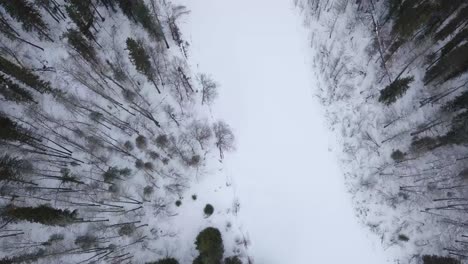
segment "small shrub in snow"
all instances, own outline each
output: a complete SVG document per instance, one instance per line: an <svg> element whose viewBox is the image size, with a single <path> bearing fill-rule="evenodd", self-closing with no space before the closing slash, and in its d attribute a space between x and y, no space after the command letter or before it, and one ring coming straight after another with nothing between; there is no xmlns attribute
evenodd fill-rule
<svg viewBox="0 0 468 264"><path fill-rule="evenodd" d="M197 200L197 195L195 194L193 194L192 197L193 200Z"/></svg>
<svg viewBox="0 0 468 264"><path fill-rule="evenodd" d="M135 167L138 169L143 169L145 165L143 161L139 159L135 161Z"/></svg>
<svg viewBox="0 0 468 264"><path fill-rule="evenodd" d="M147 141L146 137L145 137L141 135L140 135L135 139L135 143L137 147L137 148L142 149L146 149L147 145Z"/></svg>
<svg viewBox="0 0 468 264"><path fill-rule="evenodd" d="M396 150L392 152L391 157L394 161L399 162L403 160L404 160L405 156L405 153L404 153L399 150Z"/></svg>
<svg viewBox="0 0 468 264"><path fill-rule="evenodd" d="M409 241L409 237L403 234L399 234L398 236L398 240L406 242Z"/></svg>
<svg viewBox="0 0 468 264"><path fill-rule="evenodd" d="M207 204L204 209L204 212L206 216L210 216L212 215L214 211L214 207L210 204Z"/></svg>
<svg viewBox="0 0 468 264"><path fill-rule="evenodd" d="M177 200L175 203L176 206L178 207L183 203L179 200Z"/></svg>
<svg viewBox="0 0 468 264"><path fill-rule="evenodd" d="M124 148L128 151L132 151L134 148L134 146L132 142L128 141L127 140L124 144Z"/></svg>

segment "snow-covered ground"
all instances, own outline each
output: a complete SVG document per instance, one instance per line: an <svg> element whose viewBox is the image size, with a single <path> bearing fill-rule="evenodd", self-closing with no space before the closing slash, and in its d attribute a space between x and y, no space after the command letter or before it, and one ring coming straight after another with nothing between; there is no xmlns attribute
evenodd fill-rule
<svg viewBox="0 0 468 264"><path fill-rule="evenodd" d="M282 263L300 264L311 263L387 263L384 253L375 237L366 233L353 214L351 199L344 186L344 180L333 151L335 140L326 127L323 110L313 95L315 87L308 60L310 56L306 29L302 29L300 17L289 0L241 0L233 1L200 0L185 2L192 12L183 26L186 38L191 42L191 60L201 71L210 73L221 84L220 97L213 109L217 116L224 118L233 126L237 139L237 153L227 156L225 174L233 183L241 204L240 216L244 225L244 230L248 230L252 244L250 252L258 264L267 263L271 264Z"/></svg>

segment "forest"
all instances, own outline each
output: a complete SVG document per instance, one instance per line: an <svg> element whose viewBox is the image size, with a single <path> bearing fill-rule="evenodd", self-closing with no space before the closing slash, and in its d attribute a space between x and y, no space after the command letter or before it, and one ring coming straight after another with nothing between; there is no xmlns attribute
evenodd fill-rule
<svg viewBox="0 0 468 264"><path fill-rule="evenodd" d="M191 11L184 6L161 0L0 0L0 263L144 263L167 264L187 263L206 264L232 264L251 263L247 253L248 241L234 219L240 206L234 198L229 205L207 200L209 196L196 184L203 181L216 182L216 171L221 166L225 154L235 149L235 137L229 124L212 116L210 107L218 95L218 84L209 74L194 72L189 61L189 43L184 40L178 22Z"/></svg>
<svg viewBox="0 0 468 264"><path fill-rule="evenodd" d="M468 2L462 0L446 1L414 0L337 0L333 1L307 0L296 0L295 4L301 12L310 35L315 76L319 80L316 95L326 109L329 126L340 139L341 151L340 159L355 206L355 213L364 225L376 235L386 250L395 254L397 263L462 263L468 256L468 202L467 182L468 177Z"/></svg>

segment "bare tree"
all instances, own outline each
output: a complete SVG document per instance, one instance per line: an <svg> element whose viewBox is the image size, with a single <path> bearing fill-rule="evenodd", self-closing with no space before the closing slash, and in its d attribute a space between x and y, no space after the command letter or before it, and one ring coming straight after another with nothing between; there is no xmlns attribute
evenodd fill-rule
<svg viewBox="0 0 468 264"><path fill-rule="evenodd" d="M193 122L192 122L189 128L191 136L199 143L200 147L204 150L206 145L212 136L213 134L211 129L210 126L206 120L203 121L197 120Z"/></svg>
<svg viewBox="0 0 468 264"><path fill-rule="evenodd" d="M213 124L213 129L216 140L216 145L219 150L220 154L220 158L223 159L224 157L224 151L228 151L233 150L235 149L234 144L235 137L229 125L225 122L221 120Z"/></svg>
<svg viewBox="0 0 468 264"><path fill-rule="evenodd" d="M217 92L218 85L216 82L211 79L211 77L205 74L201 74L197 77L199 82L202 87L202 105L206 103L206 104L211 105L218 95L218 90Z"/></svg>

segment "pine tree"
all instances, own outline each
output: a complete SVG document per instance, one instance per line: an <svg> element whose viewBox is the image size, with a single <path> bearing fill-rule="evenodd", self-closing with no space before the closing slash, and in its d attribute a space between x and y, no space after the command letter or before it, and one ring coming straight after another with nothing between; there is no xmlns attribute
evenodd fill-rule
<svg viewBox="0 0 468 264"><path fill-rule="evenodd" d="M87 61L94 64L98 64L98 60L96 51L92 45L87 39L83 38L81 33L76 30L72 29L69 29L67 33L63 34L66 38L67 36L68 42L73 49L77 52Z"/></svg>
<svg viewBox="0 0 468 264"><path fill-rule="evenodd" d="M47 205L42 205L35 207L18 207L11 205L7 206L3 214L3 217L17 221L26 221L34 223L39 223L44 225L55 226L65 226L73 223L77 218L77 211L75 210L72 212L67 209L63 210L53 208Z"/></svg>
<svg viewBox="0 0 468 264"><path fill-rule="evenodd" d="M395 102L399 98L403 96L409 88L409 85L414 79L413 75L409 77L402 78L394 81L389 85L387 86L382 90L380 92L379 102L386 104L384 105L389 105Z"/></svg>
<svg viewBox="0 0 468 264"><path fill-rule="evenodd" d="M155 86L158 92L161 93L154 79L154 71L150 62L150 58L142 44L142 43L138 42L131 38L127 38L126 42L128 51L129 51L129 56L131 61L135 66L137 70L148 78Z"/></svg>
<svg viewBox="0 0 468 264"><path fill-rule="evenodd" d="M447 111L455 112L462 109L468 109L468 91L464 91L461 95L458 96L454 99L450 101L445 105L444 105L443 109Z"/></svg>
<svg viewBox="0 0 468 264"><path fill-rule="evenodd" d="M55 95L59 93L59 91L51 87L49 82L41 80L38 76L34 74L28 69L19 66L13 63L1 56L0 57L0 71L6 74L11 76L27 85L32 88L41 93L52 93Z"/></svg>
<svg viewBox="0 0 468 264"><path fill-rule="evenodd" d="M217 229L212 227L208 227L199 233L196 239L196 248L200 253L199 257L195 259L194 263L209 264L221 264L224 252L223 242L220 231Z"/></svg>
<svg viewBox="0 0 468 264"><path fill-rule="evenodd" d="M0 4L8 13L12 17L21 23L24 30L29 32L36 31L40 36L49 39L50 41L54 41L50 37L48 32L48 28L47 24L43 21L42 17L38 9L31 3L26 0L13 0L15 1L7 0L0 0Z"/></svg>
<svg viewBox="0 0 468 264"><path fill-rule="evenodd" d="M2 75L0 75L0 93L6 100L13 101L19 103L28 103L35 102L31 93L25 89L23 88L18 84L5 77Z"/></svg>

